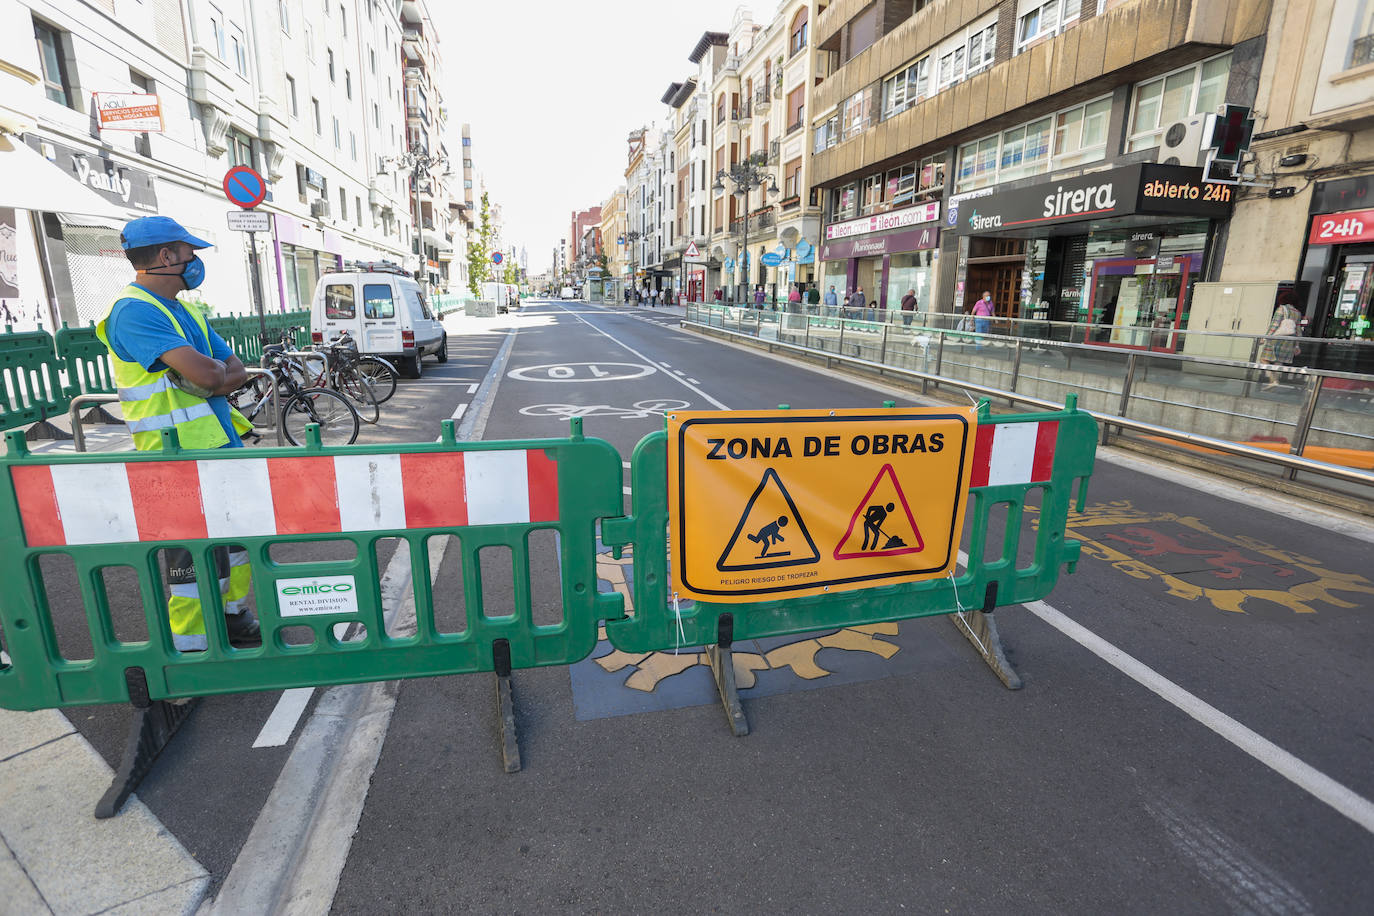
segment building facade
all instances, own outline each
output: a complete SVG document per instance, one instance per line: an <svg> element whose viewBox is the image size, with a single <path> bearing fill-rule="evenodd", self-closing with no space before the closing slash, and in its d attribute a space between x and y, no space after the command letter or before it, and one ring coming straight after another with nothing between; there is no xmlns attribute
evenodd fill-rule
<svg viewBox="0 0 1374 916"><path fill-rule="evenodd" d="M907 289L915 289L921 310L962 311L987 292L1000 318L1105 323L1099 342L1164 350L1179 346L1171 330L1185 328L1194 284L1218 277L1237 189L1202 182L1201 124L1224 103L1253 107L1266 42L1267 2L1238 0L1203 4L1184 0L939 0L922 3L835 1L817 14L813 34L820 54L811 116L812 180L823 192L822 284L842 290L864 289L868 302L893 308Z"/></svg>

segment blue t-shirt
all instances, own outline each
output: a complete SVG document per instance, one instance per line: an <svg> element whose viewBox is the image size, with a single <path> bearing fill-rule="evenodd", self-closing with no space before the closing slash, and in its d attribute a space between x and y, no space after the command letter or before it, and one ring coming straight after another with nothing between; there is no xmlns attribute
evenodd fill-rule
<svg viewBox="0 0 1374 916"><path fill-rule="evenodd" d="M152 373L170 368L160 359L162 355L171 350L190 345L203 354L223 361L235 354L223 338L207 325L209 339L202 335L199 324L180 301L159 296L141 287L171 312L184 336L169 322L166 315L143 300L132 298L119 299L112 309L106 324L106 332L111 348L120 359L139 364ZM226 447L242 447L243 443L234 427L228 401L224 396L212 396L208 402L229 438Z"/></svg>

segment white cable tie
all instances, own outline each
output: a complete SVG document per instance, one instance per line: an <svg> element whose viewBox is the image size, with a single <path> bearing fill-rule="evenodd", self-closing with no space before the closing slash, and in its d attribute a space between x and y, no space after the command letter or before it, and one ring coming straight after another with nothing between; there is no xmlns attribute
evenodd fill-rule
<svg viewBox="0 0 1374 916"><path fill-rule="evenodd" d="M989 654L987 649L969 624L965 615L966 610L960 600L956 581L952 569L946 572L953 587L957 610L956 614L964 624L966 631L973 639L985 655Z"/></svg>
<svg viewBox="0 0 1374 916"><path fill-rule="evenodd" d="M671 597L674 615L676 620L676 629L674 654L677 655L681 646L685 640L685 630L683 624L679 601L678 594L674 591Z"/></svg>

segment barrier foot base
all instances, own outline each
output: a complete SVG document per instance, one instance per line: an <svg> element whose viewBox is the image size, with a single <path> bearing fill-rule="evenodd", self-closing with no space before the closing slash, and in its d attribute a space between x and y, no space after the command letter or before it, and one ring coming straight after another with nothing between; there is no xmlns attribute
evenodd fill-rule
<svg viewBox="0 0 1374 916"><path fill-rule="evenodd" d="M961 611L951 615L951 620L976 649L993 672L1008 689L1017 690L1024 686L1022 681L1005 656L1004 648L992 612L996 605L997 583L988 584L983 610Z"/></svg>
<svg viewBox="0 0 1374 916"><path fill-rule="evenodd" d="M198 703L200 698L194 698L181 704L158 700L135 710L135 715L120 764L110 786L96 805L95 818L106 819L116 815L150 769L158 756Z"/></svg>
<svg viewBox="0 0 1374 916"><path fill-rule="evenodd" d="M505 640L497 640L493 648L493 656L495 667L495 692L503 768L506 773L516 773L522 769L522 764L515 721L509 645Z"/></svg>
<svg viewBox="0 0 1374 916"><path fill-rule="evenodd" d="M705 652L733 737L748 736L750 727L739 697L735 675L732 646L733 618L731 614L722 614L718 623L718 645L705 647Z"/></svg>
<svg viewBox="0 0 1374 916"><path fill-rule="evenodd" d="M63 441L73 439L73 435L59 428L47 420L42 420L30 426L25 432L25 440L30 442L44 440L56 440Z"/></svg>
<svg viewBox="0 0 1374 916"><path fill-rule="evenodd" d="M118 425L123 422L107 411L104 407L97 405L90 410L80 419L81 425Z"/></svg>

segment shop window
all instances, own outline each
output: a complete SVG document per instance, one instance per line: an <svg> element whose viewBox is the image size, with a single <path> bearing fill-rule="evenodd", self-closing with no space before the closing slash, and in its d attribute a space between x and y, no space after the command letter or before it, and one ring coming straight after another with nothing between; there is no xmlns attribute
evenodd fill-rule
<svg viewBox="0 0 1374 916"><path fill-rule="evenodd" d="M1163 133L1170 125L1194 114L1213 112L1224 102L1232 55L1228 52L1220 56L1137 84L1134 91L1128 151L1148 149L1159 145Z"/></svg>
<svg viewBox="0 0 1374 916"><path fill-rule="evenodd" d="M48 99L64 106L78 110L68 71L67 56L70 39L69 33L60 30L34 19L33 23L45 91Z"/></svg>
<svg viewBox="0 0 1374 916"><path fill-rule="evenodd" d="M352 283L331 283L326 285L324 302L326 320L350 320L356 317L355 291Z"/></svg>
<svg viewBox="0 0 1374 916"><path fill-rule="evenodd" d="M917 192L923 194L933 191L942 191L945 181L945 159L943 155L939 154L923 158L918 165L918 181Z"/></svg>
<svg viewBox="0 0 1374 916"><path fill-rule="evenodd" d="M395 317L395 306L391 284L365 284L363 289L364 295L364 317L372 319L391 319ZM350 299L350 313L348 317L352 317ZM352 288L350 285L349 290L351 295Z"/></svg>
<svg viewBox="0 0 1374 916"><path fill-rule="evenodd" d="M1081 0L1021 0L1019 7L1016 53L1021 53L1037 42L1056 35L1075 24L1081 12Z"/></svg>
<svg viewBox="0 0 1374 916"><path fill-rule="evenodd" d="M911 203L914 199L916 191L917 168L914 163L887 172L885 192L885 197L892 207L896 207Z"/></svg>

